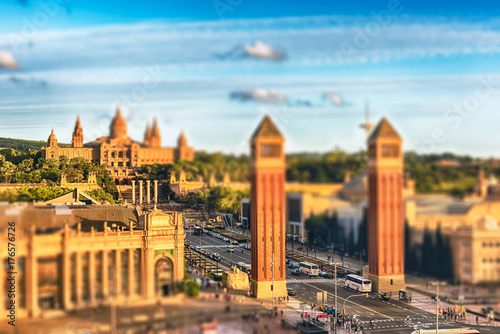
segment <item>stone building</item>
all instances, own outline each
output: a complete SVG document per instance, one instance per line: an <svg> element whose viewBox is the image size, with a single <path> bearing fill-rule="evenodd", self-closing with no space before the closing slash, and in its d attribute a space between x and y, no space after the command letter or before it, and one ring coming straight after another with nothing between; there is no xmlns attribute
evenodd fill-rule
<svg viewBox="0 0 500 334"><path fill-rule="evenodd" d="M111 123L109 136L104 136L87 143L83 144L83 130L78 116L73 133L71 147L60 147L53 129L47 141L47 146L41 149L42 158L49 159L58 159L62 156L73 158L80 157L86 160L106 165L114 177L122 183L128 183L124 180L133 178L135 170L143 165L172 163L181 160L194 160L194 148L188 146L187 139L184 133L180 134L176 148L168 147L161 147L161 134L155 117L152 128L147 124L143 143L132 140L127 133L127 125L118 108L116 114Z"/></svg>
<svg viewBox="0 0 500 334"><path fill-rule="evenodd" d="M469 226L460 228L450 236L453 252L453 265L455 278L466 284L489 283L498 283L500 280L500 225L497 220L489 216L485 215Z"/></svg>
<svg viewBox="0 0 500 334"><path fill-rule="evenodd" d="M154 302L159 298L173 293L176 281L181 281L184 276L184 232L181 212L164 212L156 209L146 212L122 206L55 206L49 205L39 206L18 203L0 208L0 246L7 250L7 232L8 222L16 222L16 251L14 269L16 273L16 310L18 317L35 317L110 303L113 297L117 303L137 300ZM8 272L4 269L0 283L0 298L5 306L9 303L7 278ZM8 263L7 252L3 252L0 259L6 269Z"/></svg>

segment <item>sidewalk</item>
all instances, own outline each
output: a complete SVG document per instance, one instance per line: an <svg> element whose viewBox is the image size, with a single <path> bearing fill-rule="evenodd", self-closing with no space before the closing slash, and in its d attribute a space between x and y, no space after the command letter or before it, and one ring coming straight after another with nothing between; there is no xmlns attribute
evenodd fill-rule
<svg viewBox="0 0 500 334"><path fill-rule="evenodd" d="M479 325L492 326L500 326L500 322L496 321L488 322L487 318L481 311L482 308L491 307L498 312L499 308L497 304L483 305L465 304L460 304L457 299L451 298L456 294L455 291L461 287L454 286L445 286L440 288L440 299L439 308L454 310L456 306L459 312L463 306L467 315L466 320L456 321L466 324L476 324L476 316L478 316ZM436 287L426 285L430 281L423 278L407 275L406 278L407 288L412 291L412 300L411 305L428 312L435 316L436 312L436 303L433 299L436 295ZM481 289L476 288L476 291Z"/></svg>

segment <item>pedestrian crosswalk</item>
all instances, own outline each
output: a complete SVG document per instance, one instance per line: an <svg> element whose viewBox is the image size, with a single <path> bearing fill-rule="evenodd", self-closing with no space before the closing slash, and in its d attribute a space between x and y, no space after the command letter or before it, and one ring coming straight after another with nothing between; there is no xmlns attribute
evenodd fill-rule
<svg viewBox="0 0 500 334"><path fill-rule="evenodd" d="M287 283L332 283L333 285L333 281L332 279L318 278L316 279L289 279L288 278Z"/></svg>

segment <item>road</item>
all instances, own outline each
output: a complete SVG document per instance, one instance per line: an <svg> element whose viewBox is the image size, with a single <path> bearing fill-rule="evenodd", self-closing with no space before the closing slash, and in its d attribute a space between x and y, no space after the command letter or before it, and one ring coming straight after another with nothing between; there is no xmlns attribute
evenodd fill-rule
<svg viewBox="0 0 500 334"><path fill-rule="evenodd" d="M413 326L419 323L426 328L432 329L436 327L435 315L398 300L397 296L388 301L377 300L375 293L364 294L349 290L344 287L344 281L340 278L337 284L337 303L340 311L345 301L345 310L348 315L357 315L365 328L364 333L411 333ZM317 292L327 291L327 300L329 305L334 306L335 301L334 290L334 280L317 277L299 276L292 276L291 271L287 268L287 286L295 290L296 294L295 298L308 304L315 303L319 305L317 299ZM187 234L187 238L196 245L207 246L214 252L218 252L221 257L221 263L227 266L239 262L251 263L251 252L237 247L233 254L225 251L229 244L221 240L205 234L201 235L193 235ZM460 323L446 323L440 319L439 328L456 328L467 327ZM489 327L478 327L474 327L487 333L500 333L500 329ZM409 314L411 320L409 324L405 324L404 320ZM368 329L370 320L374 321L374 328ZM305 310L311 312L310 305ZM313 316L320 312L312 311Z"/></svg>

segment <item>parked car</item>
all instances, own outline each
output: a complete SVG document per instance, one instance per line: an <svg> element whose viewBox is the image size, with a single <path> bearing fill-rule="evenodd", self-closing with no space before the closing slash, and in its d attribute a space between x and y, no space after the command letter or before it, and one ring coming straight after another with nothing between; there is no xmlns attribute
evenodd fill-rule
<svg viewBox="0 0 500 334"><path fill-rule="evenodd" d="M289 296L294 296L296 295L296 291L291 288L287 288L287 292Z"/></svg>
<svg viewBox="0 0 500 334"><path fill-rule="evenodd" d="M292 275L301 275L300 271L297 269L293 269L291 272Z"/></svg>

